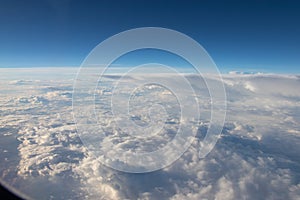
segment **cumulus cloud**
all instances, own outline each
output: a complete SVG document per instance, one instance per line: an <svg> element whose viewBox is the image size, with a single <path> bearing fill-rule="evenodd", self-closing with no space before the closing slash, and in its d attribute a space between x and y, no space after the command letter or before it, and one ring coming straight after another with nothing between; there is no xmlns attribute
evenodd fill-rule
<svg viewBox="0 0 300 200"><path fill-rule="evenodd" d="M228 108L226 122L215 148L205 158L200 159L198 153L209 126L210 112L210 99L205 83L202 78L190 74L186 77L190 82L195 91L195 96L200 104L200 124L192 120L191 125L197 133L190 148L174 163L160 170L148 173L126 173L109 168L101 163L99 155L88 150L80 139L73 121L72 110L72 80L61 78L54 81L48 76L46 80L28 81L25 78L1 81L19 93L10 93L5 90L5 95L0 95L1 109L0 127L1 139L0 155L2 160L0 166L1 180L32 198L39 199L42 191L45 199L53 198L58 199L62 197L76 199L241 199L300 199L300 159L298 154L300 150L299 118L300 106L299 77L283 75L246 74L232 73L223 77L226 88ZM105 83L99 85L96 91L96 109L99 125L103 133L101 137L94 135L89 136L102 148L109 149L108 143L115 145L106 153L113 156L116 149L124 151L124 155L133 151L144 152L159 149L172 140L180 123L176 98L168 90L155 86L150 86L136 90L133 100L134 106L130 118L134 123L145 127L151 123L151 117L165 117L164 126L160 133L143 138L130 135L131 129L121 129L111 111L111 106L108 100L113 91L113 83L119 76L105 76ZM164 108L148 114L148 106L141 103L154 103L160 101ZM134 80L141 80L148 77L140 75L136 77L128 77L122 80L124 85L129 86ZM206 75L209 82L221 81L210 75ZM63 73L74 74L72 70L64 69ZM173 79L167 75L160 75L160 78ZM83 92L82 97L86 98Z"/></svg>

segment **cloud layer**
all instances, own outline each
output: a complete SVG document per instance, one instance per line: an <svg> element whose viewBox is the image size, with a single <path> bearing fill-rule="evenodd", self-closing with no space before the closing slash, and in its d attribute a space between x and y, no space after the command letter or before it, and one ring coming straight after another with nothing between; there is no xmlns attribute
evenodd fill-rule
<svg viewBox="0 0 300 200"><path fill-rule="evenodd" d="M199 159L198 152L209 125L210 113L209 94L202 79L193 75L186 76L196 92L196 97L200 103L201 119L199 123L192 123L192 129L198 131L190 148L176 161L172 165L152 173L134 174L117 171L102 164L99 160L99 155L87 150L77 134L72 114L72 80L61 77L54 80L55 73L48 77L33 80L25 77L23 71L23 78L17 77L1 81L0 103L1 107L0 129L1 137L0 158L1 182L9 185L33 199L59 199L63 198L80 199L272 199L300 199L300 158L298 154L300 150L300 92L298 88L300 81L298 76L253 74L248 75L238 74L225 75L223 79L227 93L227 116L224 128L214 149L204 159ZM107 76L104 83L97 88L96 103L98 122L105 136L98 141L100 146L109 149L106 145L110 143L114 145L106 154L111 156L118 148L127 153L134 151L151 151L161 148L173 139L179 122L176 100L170 91L162 88L141 88L135 91L135 98L131 100L136 106L132 113L133 122L143 127L152 122L150 116L160 118L165 111L167 119L161 132L146 138L134 137L130 134L130 130L123 131L116 122L107 100L113 89L113 84L118 76ZM143 103L161 101L165 109L157 109L147 116L148 107ZM139 76L123 80L125 85L130 85L132 81L147 77ZM72 70L65 69L62 73L75 75ZM41 70L34 73L28 70L28 74L47 74ZM208 81L220 81L210 74ZM165 79L173 79L167 75L163 75ZM177 84L175 78L172 83Z"/></svg>

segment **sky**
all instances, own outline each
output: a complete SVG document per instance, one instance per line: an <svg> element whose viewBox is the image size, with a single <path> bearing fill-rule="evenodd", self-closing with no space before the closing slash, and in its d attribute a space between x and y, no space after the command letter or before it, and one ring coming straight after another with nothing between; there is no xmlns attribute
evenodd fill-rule
<svg viewBox="0 0 300 200"><path fill-rule="evenodd" d="M129 29L141 27L162 27L179 31L193 38L205 48L222 72L235 71L246 71L280 73L300 73L300 1L294 1L176 1L166 0L114 1L52 0L0 0L0 67L51 67L80 66L84 59L93 48L108 37ZM148 52L139 52L127 59L127 64L148 61L145 57ZM166 54L157 57L157 62L172 58ZM159 55L152 51L152 55Z"/></svg>

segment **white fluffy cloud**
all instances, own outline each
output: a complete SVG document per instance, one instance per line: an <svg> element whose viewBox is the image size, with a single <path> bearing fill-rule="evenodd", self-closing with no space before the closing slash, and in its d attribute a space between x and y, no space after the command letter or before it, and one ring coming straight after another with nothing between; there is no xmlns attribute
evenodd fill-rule
<svg viewBox="0 0 300 200"><path fill-rule="evenodd" d="M0 152L1 161L0 168L1 181L12 186L26 195L38 200L43 192L45 199L57 199L61 197L77 199L213 199L299 199L300 195L300 137L299 133L300 115L300 104L299 77L294 76L251 74L252 75L232 74L223 77L226 88L228 108L226 122L222 133L215 147L206 158L199 159L198 152L208 127L210 103L205 83L194 76L187 77L196 91L200 106L202 123L193 125L198 132L192 146L176 161L170 166L151 173L135 174L120 172L105 166L91 153L84 146L77 134L72 115L72 79L60 77L53 81L51 77L58 77L54 74L35 80L17 77L1 81L1 86L5 88L0 94L1 113L0 124L1 143ZM117 76L107 77L105 87L99 87L97 92L99 100L97 107L99 122L106 136L100 145L104 146L106 141L112 142L118 148L128 151L148 151L161 147L173 139L178 123L176 112L170 113L165 127L161 133L143 140L124 133L115 123L109 104L105 103L106 99L111 93L112 87L111 83ZM154 90L152 98L147 97L149 102L162 98L167 112L176 110L176 101L170 101L171 93L165 90ZM151 120L143 110L148 107L137 106L132 118L137 124L145 125ZM136 90L137 97L133 100L137 102L142 101L146 90ZM75 75L73 69L64 69L62 74ZM37 73L46 74L42 69L34 73L28 71L28 75L38 77ZM136 77L132 77L122 81L130 83ZM217 81L212 75L208 80L212 82ZM152 115L159 117L159 112Z"/></svg>

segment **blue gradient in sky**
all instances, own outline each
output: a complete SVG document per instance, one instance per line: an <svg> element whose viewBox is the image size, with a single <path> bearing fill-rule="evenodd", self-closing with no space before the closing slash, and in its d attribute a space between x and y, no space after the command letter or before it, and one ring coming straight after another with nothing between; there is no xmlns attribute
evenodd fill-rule
<svg viewBox="0 0 300 200"><path fill-rule="evenodd" d="M186 34L196 40L206 49L222 72L235 70L242 71L255 71L281 73L300 73L300 1L294 1L173 1L169 0L159 1L87 1L79 0L75 1L61 0L0 0L0 67L28 67L51 66L79 66L88 53L98 44L105 39L122 31L133 28L150 26L170 28ZM141 56L135 56L131 63L138 62L134 59L146 59ZM168 58L163 56L157 56L159 62ZM130 64L129 57L125 64ZM179 64L174 61L174 65Z"/></svg>

